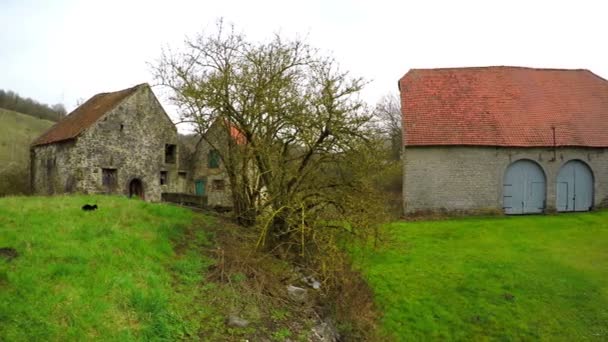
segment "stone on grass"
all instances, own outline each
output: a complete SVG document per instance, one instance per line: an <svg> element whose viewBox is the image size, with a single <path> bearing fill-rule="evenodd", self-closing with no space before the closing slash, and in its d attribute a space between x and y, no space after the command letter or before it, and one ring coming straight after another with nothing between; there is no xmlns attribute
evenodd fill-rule
<svg viewBox="0 0 608 342"><path fill-rule="evenodd" d="M248 326L249 325L249 321L235 315L231 315L228 317L227 324L228 326L235 327L244 328Z"/></svg>
<svg viewBox="0 0 608 342"><path fill-rule="evenodd" d="M302 278L302 281L308 285L309 286L316 290L319 290L321 286L321 284L318 280L311 276L306 276Z"/></svg>
<svg viewBox="0 0 608 342"><path fill-rule="evenodd" d="M303 288L297 287L292 285L288 285L287 288L288 295L290 299L296 302L300 302L301 303L306 302L308 296L307 295L307 290Z"/></svg>
<svg viewBox="0 0 608 342"><path fill-rule="evenodd" d="M312 340L316 342L335 342L339 340L339 334L333 324L329 321L325 321L312 328Z"/></svg>

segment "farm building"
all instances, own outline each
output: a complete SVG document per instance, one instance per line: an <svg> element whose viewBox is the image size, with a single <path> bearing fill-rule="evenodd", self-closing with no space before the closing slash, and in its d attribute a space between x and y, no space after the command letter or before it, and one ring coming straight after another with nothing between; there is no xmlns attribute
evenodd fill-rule
<svg viewBox="0 0 608 342"><path fill-rule="evenodd" d="M31 182L33 192L37 194L86 193L120 194L139 197L151 201L160 201L162 193L176 193L195 194L208 197L208 205L230 206L227 186L221 173L214 171L220 168L220 160L209 161L198 157L203 150L212 153L203 139L193 152L186 149L180 140L175 126L147 83L115 92L97 94L80 106L34 141L31 148ZM210 166L201 171L200 163ZM209 184L206 174L213 174Z"/></svg>
<svg viewBox="0 0 608 342"><path fill-rule="evenodd" d="M221 155L227 156L230 155L227 151L228 148L235 148L239 145L245 143L245 139L240 130L230 123L220 120L215 120L210 126L203 136L197 137L196 143L193 147L189 157L190 163L191 177L193 188L187 189L187 193L195 194L198 196L206 196L209 205L216 207L232 207L232 193L230 189L230 178L227 172L223 161Z"/></svg>
<svg viewBox="0 0 608 342"><path fill-rule="evenodd" d="M409 213L420 211L470 211L501 210L508 214L540 213L550 211L586 211L596 207L608 206L608 81L587 70L538 69L518 67L476 67L472 68L412 69L399 80L403 126L403 188L404 212Z"/></svg>
<svg viewBox="0 0 608 342"><path fill-rule="evenodd" d="M160 200L162 192L177 192L178 162L178 140L176 128L147 84L143 84L131 88L115 92L97 94L88 100L34 141L31 150L31 172L33 192L39 194L52 194L76 192L89 193L113 193L139 197L154 201Z"/></svg>

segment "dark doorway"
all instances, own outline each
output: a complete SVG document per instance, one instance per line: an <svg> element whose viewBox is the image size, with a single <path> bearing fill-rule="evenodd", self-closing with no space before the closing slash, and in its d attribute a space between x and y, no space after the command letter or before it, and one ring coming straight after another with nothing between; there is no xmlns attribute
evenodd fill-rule
<svg viewBox="0 0 608 342"><path fill-rule="evenodd" d="M143 185L141 180L137 178L135 178L130 181L129 186L129 197L137 197L141 199L144 199L144 194Z"/></svg>
<svg viewBox="0 0 608 342"><path fill-rule="evenodd" d="M117 185L117 169L109 169L103 168L102 171L102 183L108 193L110 193L114 191Z"/></svg>

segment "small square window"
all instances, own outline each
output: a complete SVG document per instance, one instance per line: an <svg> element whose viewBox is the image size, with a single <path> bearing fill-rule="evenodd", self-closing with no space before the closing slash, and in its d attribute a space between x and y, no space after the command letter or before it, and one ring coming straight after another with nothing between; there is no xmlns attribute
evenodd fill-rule
<svg viewBox="0 0 608 342"><path fill-rule="evenodd" d="M220 179L217 179L212 181L212 186L213 190L219 191L223 191L225 188L225 181Z"/></svg>
<svg viewBox="0 0 608 342"><path fill-rule="evenodd" d="M160 185L167 185L168 183L168 172L166 171L161 171L160 174Z"/></svg>

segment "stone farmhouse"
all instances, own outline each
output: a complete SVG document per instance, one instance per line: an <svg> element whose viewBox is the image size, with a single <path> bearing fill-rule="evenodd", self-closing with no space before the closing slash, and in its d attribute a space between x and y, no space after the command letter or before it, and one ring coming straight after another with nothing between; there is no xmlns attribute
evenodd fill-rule
<svg viewBox="0 0 608 342"><path fill-rule="evenodd" d="M31 184L35 194L87 193L118 194L138 197L150 201L160 201L162 193L184 193L208 196L208 205L230 206L228 185L219 171L222 162L217 158L217 151L213 151L203 140L194 151L190 151L181 143L175 126L148 85L142 84L137 86L119 91L95 95L35 140L31 148Z"/></svg>
<svg viewBox="0 0 608 342"><path fill-rule="evenodd" d="M500 210L507 214L579 211L608 206L608 81L586 70L539 69L501 66L493 67L431 69L412 69L399 80L403 126L403 188L404 212L409 213L420 211L471 211Z"/></svg>
<svg viewBox="0 0 608 342"><path fill-rule="evenodd" d="M229 178L219 152L224 149L227 149L231 142L237 145L245 143L245 139L240 130L231 124L220 120L215 120L204 135L198 139L190 156L190 163L191 177L194 187L193 189L186 189L186 193L193 193L199 196L207 196L208 205L218 207L232 207L232 201ZM225 150L221 155L228 155Z"/></svg>

